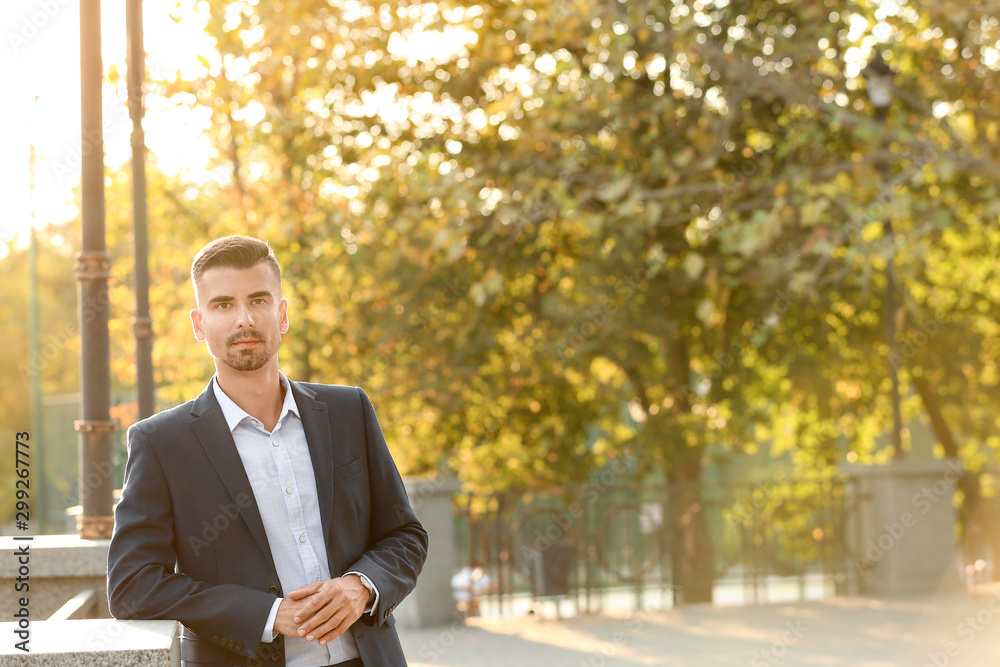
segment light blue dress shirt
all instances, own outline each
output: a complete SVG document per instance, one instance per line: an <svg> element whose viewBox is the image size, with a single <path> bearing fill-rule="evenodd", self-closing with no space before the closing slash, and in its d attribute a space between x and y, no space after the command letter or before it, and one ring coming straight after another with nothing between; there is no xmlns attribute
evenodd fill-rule
<svg viewBox="0 0 1000 667"><path fill-rule="evenodd" d="M244 411L220 389L217 378L213 378L213 389L231 432L248 478L259 510L282 589L286 594L307 584L331 579L323 535L315 476L301 419L287 378L278 372L285 396L278 422L273 431L268 432L260 421ZM349 630L325 646L296 637L285 637L286 667L315 667L335 664L359 657L359 650ZM281 597L275 601L263 630L262 641L269 642L275 638L273 627ZM369 611L373 613L378 601L377 590L375 600ZM371 583L365 575L358 573L367 583Z"/></svg>

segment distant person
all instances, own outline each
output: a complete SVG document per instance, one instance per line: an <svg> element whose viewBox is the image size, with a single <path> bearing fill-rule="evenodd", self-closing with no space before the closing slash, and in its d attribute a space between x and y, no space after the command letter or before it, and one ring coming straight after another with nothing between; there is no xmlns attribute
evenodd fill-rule
<svg viewBox="0 0 1000 667"><path fill-rule="evenodd" d="M458 604L459 609L467 616L479 616L479 603L481 595L489 591L492 587L492 579L476 562L464 567L450 579L453 592L453 596Z"/></svg>
<svg viewBox="0 0 1000 667"><path fill-rule="evenodd" d="M197 306L189 312L196 340L206 343L216 367L215 375L198 398L139 422L128 430L128 460L109 553L108 574L109 609L116 618L175 619L182 623L181 656L186 665L256 665L381 667L406 665L391 613L413 588L426 556L428 539L411 506L367 395L357 387L292 382L279 371L277 351L290 326L287 300L281 297L280 268L269 244L256 238L232 236L211 241L195 256L191 271Z"/></svg>

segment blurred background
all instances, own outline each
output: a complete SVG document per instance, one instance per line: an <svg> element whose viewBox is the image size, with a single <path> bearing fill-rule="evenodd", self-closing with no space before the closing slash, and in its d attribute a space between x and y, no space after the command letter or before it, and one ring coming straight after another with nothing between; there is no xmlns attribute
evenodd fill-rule
<svg viewBox="0 0 1000 667"><path fill-rule="evenodd" d="M623 582L653 571L639 555L657 549L664 524L685 547L690 582L739 562L745 539L767 541L796 563L822 550L837 522L794 507L789 498L827 508L840 465L960 458L955 535L971 564L991 559L997 534L995 493L1000 434L1000 266L1000 2L872 0L622 0L192 2L145 2L147 192L155 396L160 410L196 396L212 376L211 359L190 333L191 256L212 237L246 233L268 239L282 264L292 326L281 350L281 368L293 380L361 385L372 397L397 463L405 474L458 479L462 517L557 495L619 497L630 521L594 522L630 532L613 538ZM5 101L0 109L0 282L4 287L0 361L0 431L13 434L32 423L31 396L37 394L44 461L33 473L44 494L43 532L67 533L65 509L78 503L79 332L74 257L79 248L80 110L78 2L6 2L0 10ZM118 485L124 465L124 429L135 421L134 263L123 3L106 1L101 9L107 242L111 257L111 368ZM0 459L0 523L13 520L13 459ZM466 561L491 561L470 520L458 527ZM763 537L723 528L752 514L769 528ZM657 505L649 489L683 490L673 504ZM523 521L528 544L540 530Z"/></svg>

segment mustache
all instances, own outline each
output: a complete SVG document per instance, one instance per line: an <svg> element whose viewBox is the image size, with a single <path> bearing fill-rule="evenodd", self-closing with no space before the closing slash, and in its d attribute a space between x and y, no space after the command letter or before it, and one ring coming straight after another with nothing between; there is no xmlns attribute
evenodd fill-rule
<svg viewBox="0 0 1000 667"><path fill-rule="evenodd" d="M266 342L266 337L261 333L254 329L248 329L242 332L232 334L227 339L227 345L229 345L244 341L253 340L259 342Z"/></svg>

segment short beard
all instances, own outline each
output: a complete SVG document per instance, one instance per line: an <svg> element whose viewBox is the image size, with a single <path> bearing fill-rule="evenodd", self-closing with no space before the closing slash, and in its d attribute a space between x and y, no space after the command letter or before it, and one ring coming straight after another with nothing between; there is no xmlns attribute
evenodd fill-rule
<svg viewBox="0 0 1000 667"><path fill-rule="evenodd" d="M227 348L238 340L249 338L257 339L261 345L252 350L244 350L233 353L228 353L223 362L235 370L245 372L255 371L263 367L270 359L267 349L267 341L265 336L259 332L253 329L239 333L231 335L227 341Z"/></svg>

